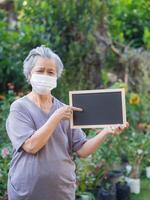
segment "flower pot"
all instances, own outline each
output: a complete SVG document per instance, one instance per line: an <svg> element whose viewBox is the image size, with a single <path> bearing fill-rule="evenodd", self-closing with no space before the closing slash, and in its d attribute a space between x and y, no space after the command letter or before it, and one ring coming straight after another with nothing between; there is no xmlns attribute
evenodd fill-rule
<svg viewBox="0 0 150 200"><path fill-rule="evenodd" d="M149 178L150 178L150 166L148 167L146 167L146 177Z"/></svg>
<svg viewBox="0 0 150 200"><path fill-rule="evenodd" d="M101 187L99 191L99 192L98 196L99 200L116 200L116 192L115 188L112 187L108 189L106 189L103 187Z"/></svg>
<svg viewBox="0 0 150 200"><path fill-rule="evenodd" d="M89 195L85 194L80 194L82 195L76 195L76 200L89 200L90 199Z"/></svg>
<svg viewBox="0 0 150 200"><path fill-rule="evenodd" d="M126 176L126 180L130 188L131 192L132 193L139 194L140 192L140 179L135 179L127 177Z"/></svg>
<svg viewBox="0 0 150 200"><path fill-rule="evenodd" d="M76 196L75 200L82 200L82 197L80 195L76 195Z"/></svg>
<svg viewBox="0 0 150 200"><path fill-rule="evenodd" d="M123 182L118 182L116 185L116 192L117 200L130 200L130 188L128 184L126 183L128 182L125 182L121 183Z"/></svg>
<svg viewBox="0 0 150 200"><path fill-rule="evenodd" d="M126 170L127 174L131 174L130 173L132 169L132 166L128 164L127 166L126 164Z"/></svg>
<svg viewBox="0 0 150 200"><path fill-rule="evenodd" d="M87 195L81 195L81 200L89 200L89 196Z"/></svg>

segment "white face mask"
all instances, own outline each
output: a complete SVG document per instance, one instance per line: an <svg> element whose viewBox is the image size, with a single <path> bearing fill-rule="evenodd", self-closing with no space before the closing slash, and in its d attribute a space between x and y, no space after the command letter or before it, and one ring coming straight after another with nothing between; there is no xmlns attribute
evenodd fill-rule
<svg viewBox="0 0 150 200"><path fill-rule="evenodd" d="M56 88L57 84L57 77L46 75L36 74L32 74L30 81L33 91L34 91L38 94L41 95L45 95L49 94L52 89Z"/></svg>

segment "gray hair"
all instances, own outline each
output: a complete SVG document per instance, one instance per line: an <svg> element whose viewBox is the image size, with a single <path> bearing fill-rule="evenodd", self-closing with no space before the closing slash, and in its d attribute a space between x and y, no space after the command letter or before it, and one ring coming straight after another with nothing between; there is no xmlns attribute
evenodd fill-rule
<svg viewBox="0 0 150 200"><path fill-rule="evenodd" d="M42 45L43 46L37 47L35 48L30 51L28 55L25 59L23 65L23 72L25 76L29 83L29 76L32 69L35 65L39 56L43 58L47 58L54 59L56 63L57 71L57 77L60 77L62 73L63 69L63 64L61 60L58 55L51 50L51 49L46 47Z"/></svg>

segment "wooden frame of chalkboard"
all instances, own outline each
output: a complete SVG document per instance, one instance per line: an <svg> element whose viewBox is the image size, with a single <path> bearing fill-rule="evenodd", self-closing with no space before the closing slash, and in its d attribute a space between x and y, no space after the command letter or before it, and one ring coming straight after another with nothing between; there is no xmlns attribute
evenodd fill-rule
<svg viewBox="0 0 150 200"><path fill-rule="evenodd" d="M126 122L126 111L125 96L125 92L124 88L120 88L122 89L102 89L92 90L70 91L69 94L69 102L70 106L80 107L84 110L81 112L74 111L72 116L70 120L70 124L71 128L103 128L109 125L120 124L125 124Z"/></svg>

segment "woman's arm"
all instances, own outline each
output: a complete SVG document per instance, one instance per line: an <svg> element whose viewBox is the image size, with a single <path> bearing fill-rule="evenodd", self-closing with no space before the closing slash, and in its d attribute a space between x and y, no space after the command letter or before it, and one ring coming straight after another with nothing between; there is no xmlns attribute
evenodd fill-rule
<svg viewBox="0 0 150 200"><path fill-rule="evenodd" d="M67 106L63 106L54 112L54 113L42 127L36 131L35 132L30 138L28 138L22 146L23 149L28 153L34 154L38 152L47 142L54 132L54 131L61 120L70 119L70 118L72 114L73 110L76 111L82 111L82 109L74 107Z"/></svg>
<svg viewBox="0 0 150 200"><path fill-rule="evenodd" d="M43 126L39 129L29 138L28 138L22 146L23 149L28 153L34 154L38 152L47 142L49 138L50 138L59 122L60 122L60 116L55 114L53 114Z"/></svg>
<svg viewBox="0 0 150 200"><path fill-rule="evenodd" d="M86 157L90 155L91 154L96 151L96 150L102 142L106 139L108 135L112 134L115 135L119 135L124 129L129 127L129 125L127 122L125 126L120 126L120 125L108 127L107 129L103 129L99 134L94 137L90 139L85 143L83 145L77 152L80 157Z"/></svg>

